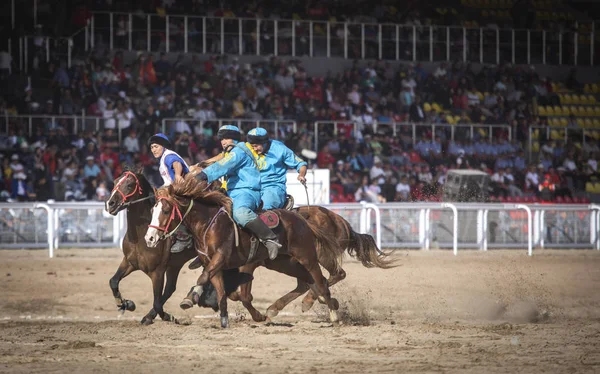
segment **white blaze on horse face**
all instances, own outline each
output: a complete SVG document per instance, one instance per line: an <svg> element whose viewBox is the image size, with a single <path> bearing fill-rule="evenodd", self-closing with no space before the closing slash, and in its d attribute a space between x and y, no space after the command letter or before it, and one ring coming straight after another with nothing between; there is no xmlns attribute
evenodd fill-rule
<svg viewBox="0 0 600 374"><path fill-rule="evenodd" d="M154 227L149 227L145 237L146 242L147 246L153 248L158 244L159 232L155 227L160 227L159 217L162 211L162 203L160 200L152 210L152 217L150 225Z"/></svg>

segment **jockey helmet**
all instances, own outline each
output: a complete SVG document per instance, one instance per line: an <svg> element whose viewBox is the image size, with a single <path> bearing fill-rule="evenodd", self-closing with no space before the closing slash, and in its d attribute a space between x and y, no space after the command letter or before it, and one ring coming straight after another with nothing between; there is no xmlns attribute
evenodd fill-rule
<svg viewBox="0 0 600 374"><path fill-rule="evenodd" d="M257 127L249 131L247 135L247 139L248 143L253 144L263 144L267 143L269 139L267 131L263 128Z"/></svg>
<svg viewBox="0 0 600 374"><path fill-rule="evenodd" d="M236 141L240 141L241 137L241 133L238 127L233 125L225 125L221 127L220 127L217 134L219 140L226 139L232 139Z"/></svg>
<svg viewBox="0 0 600 374"><path fill-rule="evenodd" d="M158 133L152 136L151 136L149 140L148 141L148 145L157 144L167 149L171 149L172 147L171 143L166 135L162 133Z"/></svg>

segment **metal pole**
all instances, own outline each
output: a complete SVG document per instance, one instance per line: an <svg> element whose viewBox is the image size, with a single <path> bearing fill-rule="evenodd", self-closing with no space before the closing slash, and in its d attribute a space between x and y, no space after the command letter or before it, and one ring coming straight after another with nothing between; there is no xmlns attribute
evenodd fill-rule
<svg viewBox="0 0 600 374"><path fill-rule="evenodd" d="M480 46L479 47L479 51L480 63L483 64L483 28L480 28L479 31L479 42Z"/></svg>
<svg viewBox="0 0 600 374"><path fill-rule="evenodd" d="M274 47L274 56L278 56L278 22L276 19L274 22L274 35L273 39Z"/></svg>
<svg viewBox="0 0 600 374"><path fill-rule="evenodd" d="M364 59L365 59L365 33L364 24L361 24L361 58Z"/></svg>
<svg viewBox="0 0 600 374"><path fill-rule="evenodd" d="M113 40L114 36L113 29L113 12L109 13L109 47L111 50L114 49Z"/></svg>
<svg viewBox="0 0 600 374"><path fill-rule="evenodd" d="M33 0L33 10L34 24L34 28L37 24L37 0Z"/></svg>
<svg viewBox="0 0 600 374"><path fill-rule="evenodd" d="M381 61L382 57L382 26L383 25L379 24L378 29L378 57Z"/></svg>
<svg viewBox="0 0 600 374"><path fill-rule="evenodd" d="M189 49L188 43L189 43L188 39L189 29L188 20L188 16L184 16L184 53L188 53L188 47Z"/></svg>
<svg viewBox="0 0 600 374"><path fill-rule="evenodd" d="M515 64L515 31L513 28L511 31L511 37L512 43L511 47L512 59L512 64Z"/></svg>
<svg viewBox="0 0 600 374"><path fill-rule="evenodd" d="M344 23L344 58L347 59L348 57L348 27L347 23Z"/></svg>
<svg viewBox="0 0 600 374"><path fill-rule="evenodd" d="M25 63L24 68L25 72L28 72L28 40L26 36L24 39L24 61Z"/></svg>
<svg viewBox="0 0 600 374"><path fill-rule="evenodd" d="M500 40L499 33L499 29L496 29L496 64L500 65L500 55L499 48Z"/></svg>
<svg viewBox="0 0 600 374"><path fill-rule="evenodd" d="M450 27L446 27L446 44L447 42L446 49L446 53L447 57L446 60L449 61L450 61Z"/></svg>
<svg viewBox="0 0 600 374"><path fill-rule="evenodd" d="M417 59L417 37L416 26L413 26L413 45L412 47L413 61L416 61Z"/></svg>
<svg viewBox="0 0 600 374"><path fill-rule="evenodd" d="M331 56L331 31L330 22L327 22L326 33L327 31L327 57L330 58ZM311 33L311 37L312 39L312 35ZM311 54L312 56L312 53Z"/></svg>
<svg viewBox="0 0 600 374"><path fill-rule="evenodd" d="M463 27L463 62L466 62L467 60L467 42L466 29L467 28Z"/></svg>
<svg viewBox="0 0 600 374"><path fill-rule="evenodd" d="M430 61L431 62L433 62L433 45L434 41L433 36L433 28L431 25L429 28L430 49L429 47Z"/></svg>
<svg viewBox="0 0 600 374"><path fill-rule="evenodd" d="M72 53L73 41L70 37L68 40L68 59L67 64L68 68L71 68L72 64Z"/></svg>
<svg viewBox="0 0 600 374"><path fill-rule="evenodd" d="M46 43L46 61L49 62L50 60L50 39L48 36L45 41Z"/></svg>
<svg viewBox="0 0 600 374"><path fill-rule="evenodd" d="M96 15L92 14L91 21L90 40L91 48L93 49L95 46L95 16Z"/></svg>
<svg viewBox="0 0 600 374"><path fill-rule="evenodd" d="M238 21L238 54L241 55L243 54L243 23L241 17ZM186 54L187 52L187 47L186 49Z"/></svg>
<svg viewBox="0 0 600 374"><path fill-rule="evenodd" d="M396 25L396 60L398 60L400 59L399 52L399 46L400 38L399 25Z"/></svg>
<svg viewBox="0 0 600 374"><path fill-rule="evenodd" d="M150 52L151 52L151 15L148 15L147 18L147 51Z"/></svg>
<svg viewBox="0 0 600 374"><path fill-rule="evenodd" d="M170 49L170 34L169 25L170 27L169 17L170 16L166 15L165 20L165 49L166 53L169 53Z"/></svg>
<svg viewBox="0 0 600 374"><path fill-rule="evenodd" d="M206 42L206 17L202 17L202 32L203 50L203 54L205 54L207 53Z"/></svg>
<svg viewBox="0 0 600 374"><path fill-rule="evenodd" d="M296 22L294 19L292 22L292 56L295 57L296 55L295 51L296 47L296 29L295 24L296 26ZM327 26L329 30L329 22L327 25ZM328 42L329 44L329 39ZM329 53L328 56L329 58Z"/></svg>
<svg viewBox="0 0 600 374"><path fill-rule="evenodd" d="M8 53L11 57L12 59L12 38L9 38L8 41L8 45L7 47ZM9 74L12 74L12 64L13 63L9 64Z"/></svg>
<svg viewBox="0 0 600 374"><path fill-rule="evenodd" d="M313 57L313 23L311 20L309 23L309 56L312 57Z"/></svg>
<svg viewBox="0 0 600 374"><path fill-rule="evenodd" d="M562 32L559 32L559 65L562 65Z"/></svg>
<svg viewBox="0 0 600 374"><path fill-rule="evenodd" d="M595 30L595 21L593 21L592 24L592 29L590 41L590 66L593 66L594 64L594 56Z"/></svg>
<svg viewBox="0 0 600 374"><path fill-rule="evenodd" d="M578 65L578 31L577 33L578 28L578 24L576 21L576 26L574 36L574 61L573 65Z"/></svg>
<svg viewBox="0 0 600 374"><path fill-rule="evenodd" d="M11 29L14 29L15 27L15 0L11 0Z"/></svg>
<svg viewBox="0 0 600 374"><path fill-rule="evenodd" d="M85 51L89 51L89 34L88 36L89 30L89 21L88 23L85 27L84 31L85 43Z"/></svg>
<svg viewBox="0 0 600 374"><path fill-rule="evenodd" d="M545 66L546 62L546 32L544 29L542 32L542 43L543 49L542 58L542 62Z"/></svg>
<svg viewBox="0 0 600 374"><path fill-rule="evenodd" d="M261 38L260 31L260 19L257 19L257 38L256 55L259 56L260 56L260 36Z"/></svg>
<svg viewBox="0 0 600 374"><path fill-rule="evenodd" d="M457 209L455 205L450 203L442 203L442 208L448 208L452 210L454 219L453 220L453 252L455 256L458 254L458 213Z"/></svg>
<svg viewBox="0 0 600 374"><path fill-rule="evenodd" d="M221 54L225 54L225 33L224 22L224 18L221 18L221 24L220 22L221 30Z"/></svg>
<svg viewBox="0 0 600 374"><path fill-rule="evenodd" d="M128 50L131 51L132 51L133 47L132 38L133 29L132 25L133 19L132 20L132 16L131 12L128 16Z"/></svg>

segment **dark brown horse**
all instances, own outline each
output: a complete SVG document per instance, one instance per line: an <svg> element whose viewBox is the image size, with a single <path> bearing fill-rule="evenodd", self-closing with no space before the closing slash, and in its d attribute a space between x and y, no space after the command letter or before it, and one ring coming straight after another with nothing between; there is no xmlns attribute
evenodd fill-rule
<svg viewBox="0 0 600 374"><path fill-rule="evenodd" d="M197 256L193 248L176 254L170 253L171 239L165 240L156 248L148 248L143 238L151 219L151 211L153 204L151 193L153 190L146 178L140 173L126 171L115 180L115 186L109 198L105 204L105 208L110 214L115 215L123 209L127 209L127 230L122 244L124 256L116 272L109 283L118 308L122 310L135 311L135 303L130 300L123 299L119 290L119 282L135 270L141 270L151 278L154 298L152 309L142 318L141 323L146 325L151 324L158 314L163 320L177 322L175 318L163 310L163 306L176 289L176 284L180 269L189 260Z"/></svg>
<svg viewBox="0 0 600 374"><path fill-rule="evenodd" d="M309 227L315 232L321 232L336 240L318 247L317 252L319 262L329 273L328 286L332 286L346 277L346 273L341 266L342 259L345 252L357 259L366 267L370 268L374 267L388 269L396 266L392 260L388 259L386 254L379 250L372 236L367 234L360 234L354 231L347 220L330 210L323 207L314 206L310 207L305 206L297 209L298 213L307 220ZM229 295L232 300L241 301L249 311L254 321L263 321L267 318L250 305L252 298L251 289L253 281L240 285L240 291ZM308 290L308 286L298 279L298 285L293 296L291 293L279 299L267 309L267 317L271 318L275 316L288 304ZM303 312L308 311L314 304L316 296L312 289L303 300L302 307ZM251 274L262 264L254 263L240 267L240 272Z"/></svg>
<svg viewBox="0 0 600 374"><path fill-rule="evenodd" d="M147 244L152 247L157 245L160 239L177 229L180 224L185 224L193 235L195 247L201 249L199 253L204 266L204 271L188 296L200 295L205 284L210 280L217 292L218 302L221 315L221 327L228 327L227 301L221 269L237 268L249 262L264 263L267 267L294 277L307 284L323 301L329 307L331 321L336 323L339 304L330 295L327 283L321 272L316 253L315 244L319 245L319 239L330 241L324 234L322 238L314 237L317 235L300 215L289 211L277 210L281 222L276 231L285 250L274 260L269 260L266 250L261 246L254 257L249 260L249 250L251 246L251 236L243 230L236 232L231 215L231 199L219 192L208 190L206 183L198 182L193 175L187 175L183 183L157 190L157 202L153 209L152 222L145 237ZM290 293L292 300L306 291ZM162 230L165 234L159 235Z"/></svg>

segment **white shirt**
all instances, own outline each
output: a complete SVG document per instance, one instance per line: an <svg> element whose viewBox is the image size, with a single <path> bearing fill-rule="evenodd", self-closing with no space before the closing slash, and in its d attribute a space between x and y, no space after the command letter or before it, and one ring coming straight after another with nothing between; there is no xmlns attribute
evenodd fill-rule
<svg viewBox="0 0 600 374"><path fill-rule="evenodd" d="M528 188L537 188L537 187L539 184L539 178L537 173L535 172L528 172L526 175L526 183Z"/></svg>
<svg viewBox="0 0 600 374"><path fill-rule="evenodd" d="M124 143L123 144L126 150L131 153L138 152L139 152L139 142L137 138L133 138L129 136L124 139Z"/></svg>
<svg viewBox="0 0 600 374"><path fill-rule="evenodd" d="M179 155L175 152L167 149L165 149L162 156L161 157L159 163L159 171L164 183L163 182L163 186L167 186L171 184L173 181L171 178L167 165L165 164L165 160L166 156L171 155ZM180 157L183 162L183 163L189 170L189 167L183 158Z"/></svg>
<svg viewBox="0 0 600 374"><path fill-rule="evenodd" d="M104 124L105 128L115 129L116 125L116 122L114 116L116 111L112 110L104 110L103 112Z"/></svg>

